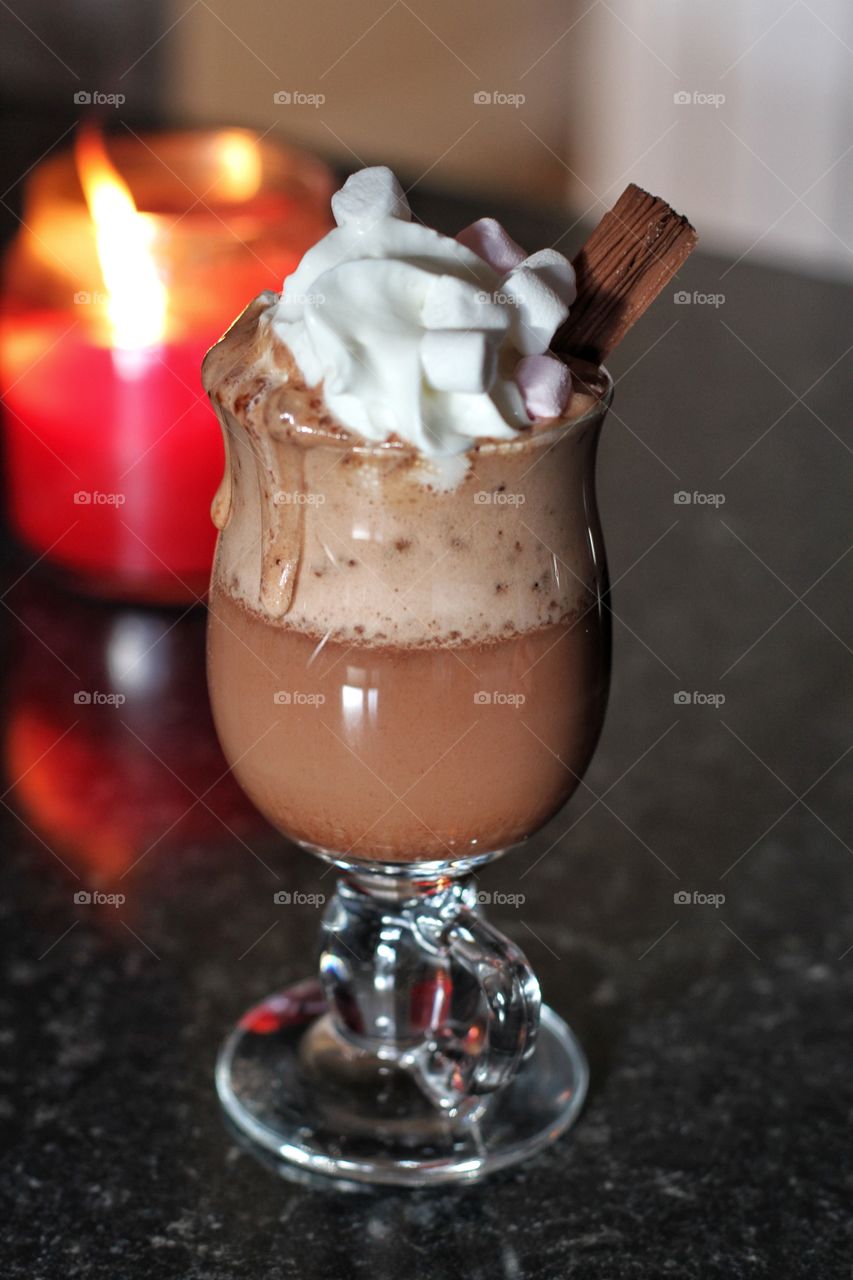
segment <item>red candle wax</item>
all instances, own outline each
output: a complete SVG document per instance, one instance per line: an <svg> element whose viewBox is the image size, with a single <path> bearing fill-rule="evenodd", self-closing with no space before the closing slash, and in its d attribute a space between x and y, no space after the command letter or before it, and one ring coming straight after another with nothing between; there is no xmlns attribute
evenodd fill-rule
<svg viewBox="0 0 853 1280"><path fill-rule="evenodd" d="M95 345L82 325L66 313L41 313L7 321L3 355L11 521L31 548L81 573L107 593L143 593L164 601L186 599L189 592L204 595L215 537L213 527L198 514L207 510L222 474L222 447L211 447L219 429L200 384L199 369L208 340L200 335L137 351L116 351Z"/></svg>

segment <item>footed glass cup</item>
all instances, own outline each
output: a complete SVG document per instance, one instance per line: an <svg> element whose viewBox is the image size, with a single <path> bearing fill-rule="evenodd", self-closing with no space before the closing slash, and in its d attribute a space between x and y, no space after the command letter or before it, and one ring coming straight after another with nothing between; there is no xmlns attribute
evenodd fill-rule
<svg viewBox="0 0 853 1280"><path fill-rule="evenodd" d="M264 411L259 398L230 406L212 396L225 433L228 462L213 514L220 531L210 597L208 677L215 722L230 768L252 801L279 831L337 867L341 875L321 927L319 975L271 995L248 1012L225 1042L217 1067L217 1087L226 1112L249 1140L302 1169L352 1181L417 1185L479 1178L552 1143L577 1117L588 1084L585 1056L566 1023L541 1003L537 980L521 950L486 921L475 885L478 868L530 837L562 807L581 778L601 728L610 670L606 572L594 494L595 447L613 388L600 371L574 396L574 418L511 442L480 444L465 475L434 474L403 445L366 446Z"/></svg>

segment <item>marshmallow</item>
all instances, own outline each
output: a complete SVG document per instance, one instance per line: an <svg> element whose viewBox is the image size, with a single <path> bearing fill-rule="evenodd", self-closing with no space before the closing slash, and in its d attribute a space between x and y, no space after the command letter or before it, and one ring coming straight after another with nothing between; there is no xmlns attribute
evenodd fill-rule
<svg viewBox="0 0 853 1280"><path fill-rule="evenodd" d="M522 357L515 369L514 378L521 391L527 413L533 420L546 420L558 418L566 411L572 392L571 374L569 368L558 357L548 354L539 354Z"/></svg>
<svg viewBox="0 0 853 1280"><path fill-rule="evenodd" d="M576 275L572 263L563 255L551 248L546 248L529 256L520 265L534 272L567 306L571 306L577 296Z"/></svg>
<svg viewBox="0 0 853 1280"><path fill-rule="evenodd" d="M497 362L497 354L494 335L476 331L430 330L424 336L421 343L421 360L427 380L436 390L474 394L482 393L488 390L495 378Z"/></svg>
<svg viewBox="0 0 853 1280"><path fill-rule="evenodd" d="M509 310L493 300L488 292L467 281L448 275L436 276L425 295L422 311L422 322L427 329L485 329L503 331L509 329L510 319Z"/></svg>
<svg viewBox="0 0 853 1280"><path fill-rule="evenodd" d="M500 288L513 300L512 337L514 344L523 355L536 355L547 351L554 333L568 317L569 307L543 279L538 272L523 265L510 272Z"/></svg>
<svg viewBox="0 0 853 1280"><path fill-rule="evenodd" d="M332 211L338 226L350 225L360 228L368 228L382 218L391 217L411 222L411 211L403 189L393 172L385 166L377 166L360 170L349 177L342 188L331 197Z"/></svg>
<svg viewBox="0 0 853 1280"><path fill-rule="evenodd" d="M459 232L455 237L458 242L472 251L503 276L521 263L526 257L525 251L512 239L498 221L493 218L481 218Z"/></svg>

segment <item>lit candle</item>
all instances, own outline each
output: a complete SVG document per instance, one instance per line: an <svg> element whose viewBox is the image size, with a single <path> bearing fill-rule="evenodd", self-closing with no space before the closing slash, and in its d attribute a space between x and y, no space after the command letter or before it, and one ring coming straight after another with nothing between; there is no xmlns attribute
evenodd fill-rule
<svg viewBox="0 0 853 1280"><path fill-rule="evenodd" d="M164 135L150 142L122 140L127 177L114 165L98 135L83 131L75 147L80 193L70 160L48 161L31 185L25 224L10 254L4 303L2 360L10 525L27 547L72 571L79 584L99 593L166 602L189 599L206 591L214 540L208 509L223 467L219 433L199 383L201 356L248 298L266 288L277 288L307 247L326 231L330 178L322 165L241 133Z"/></svg>

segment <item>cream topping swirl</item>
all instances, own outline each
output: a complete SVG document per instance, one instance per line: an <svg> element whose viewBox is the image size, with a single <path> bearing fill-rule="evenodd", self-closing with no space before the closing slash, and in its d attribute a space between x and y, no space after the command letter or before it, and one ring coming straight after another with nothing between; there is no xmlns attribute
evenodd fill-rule
<svg viewBox="0 0 853 1280"><path fill-rule="evenodd" d="M522 358L546 353L553 334L566 317L575 292L574 272L569 261L552 249L538 252L501 271L467 245L413 221L400 185L389 169L374 168L354 174L332 200L338 225L306 253L264 316L276 338L288 346L309 386L322 383L324 398L331 412L346 426L371 443L398 436L435 461L465 452L476 438L511 439L534 422L528 401L514 375ZM467 243L478 243L476 223L466 234Z"/></svg>

